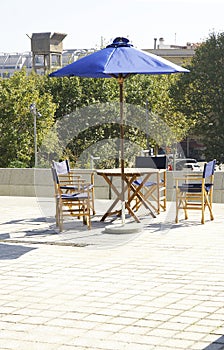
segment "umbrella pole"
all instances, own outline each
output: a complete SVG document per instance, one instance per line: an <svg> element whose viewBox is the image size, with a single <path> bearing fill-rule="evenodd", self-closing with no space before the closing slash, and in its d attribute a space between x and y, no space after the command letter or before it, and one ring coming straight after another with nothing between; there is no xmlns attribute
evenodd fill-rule
<svg viewBox="0 0 224 350"><path fill-rule="evenodd" d="M120 92L120 140L121 160L121 190L122 198L121 203L122 201L121 208L121 216L122 224L125 224L125 194L124 187L125 189L124 170L124 110L123 87L124 77L121 75L120 74L118 80Z"/></svg>

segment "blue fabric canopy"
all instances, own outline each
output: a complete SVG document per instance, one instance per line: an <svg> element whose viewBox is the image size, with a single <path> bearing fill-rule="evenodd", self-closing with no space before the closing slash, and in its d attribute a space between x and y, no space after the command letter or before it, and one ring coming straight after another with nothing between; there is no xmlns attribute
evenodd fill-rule
<svg viewBox="0 0 224 350"><path fill-rule="evenodd" d="M142 51L133 47L126 38L116 38L111 45L109 45L105 48L93 53L78 60L48 75L51 77L76 76L94 78L106 78L117 77L121 75L124 77L130 74L161 74L182 73L189 72L188 70L162 58L153 54Z"/></svg>

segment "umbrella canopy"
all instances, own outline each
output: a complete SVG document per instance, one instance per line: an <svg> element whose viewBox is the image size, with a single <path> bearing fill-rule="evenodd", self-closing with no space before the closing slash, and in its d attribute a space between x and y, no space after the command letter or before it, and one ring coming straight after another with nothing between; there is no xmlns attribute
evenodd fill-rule
<svg viewBox="0 0 224 350"><path fill-rule="evenodd" d="M132 44L130 44L128 39L122 37L118 37L114 39L113 43L109 45L105 48L84 57L48 75L51 77L63 77L65 76L70 77L74 76L90 78L110 78L112 77L117 78L120 88L120 134L121 144L120 148L121 154L121 167L122 189L122 221L124 224L124 211L125 207L124 188L124 138L123 106L123 87L124 79L130 75L139 74L152 74L154 75L163 74L182 73L189 72L188 70L171 62L153 54L144 52L144 51L134 48Z"/></svg>
<svg viewBox="0 0 224 350"><path fill-rule="evenodd" d="M117 77L121 75L124 77L131 74L162 74L181 73L188 72L188 70L184 68L153 54L142 51L133 47L126 38L119 37L115 39L112 44L103 49L86 56L50 74L50 77L74 76L94 78L106 78Z"/></svg>

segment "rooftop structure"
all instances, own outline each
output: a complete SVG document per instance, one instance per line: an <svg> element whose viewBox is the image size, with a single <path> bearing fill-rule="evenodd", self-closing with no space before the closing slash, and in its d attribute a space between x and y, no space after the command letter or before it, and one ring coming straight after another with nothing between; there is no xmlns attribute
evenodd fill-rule
<svg viewBox="0 0 224 350"><path fill-rule="evenodd" d="M32 63L34 71L38 73L39 70L41 74L43 70L44 73L52 68L58 68L62 66L63 39L65 38L67 34L57 33L53 33L47 32L45 33L33 33L31 39Z"/></svg>
<svg viewBox="0 0 224 350"><path fill-rule="evenodd" d="M194 55L195 51L194 49L190 48L160 48L162 49L159 48L155 49L145 49L144 51L160 56L176 64L181 66L184 64L189 63Z"/></svg>

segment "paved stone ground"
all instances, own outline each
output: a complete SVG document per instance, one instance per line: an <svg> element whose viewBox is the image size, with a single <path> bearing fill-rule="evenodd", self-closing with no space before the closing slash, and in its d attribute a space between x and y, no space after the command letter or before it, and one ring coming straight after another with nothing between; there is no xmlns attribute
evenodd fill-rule
<svg viewBox="0 0 224 350"><path fill-rule="evenodd" d="M210 222L207 212L205 225L200 225L200 212L191 211L189 220L174 224L173 204L169 202L169 210L153 219L147 216L142 219L144 229L140 234L125 234L110 235L103 232L106 224L99 221L100 215L108 204L104 201L97 201L97 212L100 214L93 219L93 230L89 231L78 222L67 223L63 233L58 233L55 229L53 217L54 204L47 199L38 204L35 198L11 197L0 197L1 208L0 229L0 270L1 274L0 303L0 350L82 350L86 349L97 350L184 350L224 350L224 204L214 204L215 221Z"/></svg>

